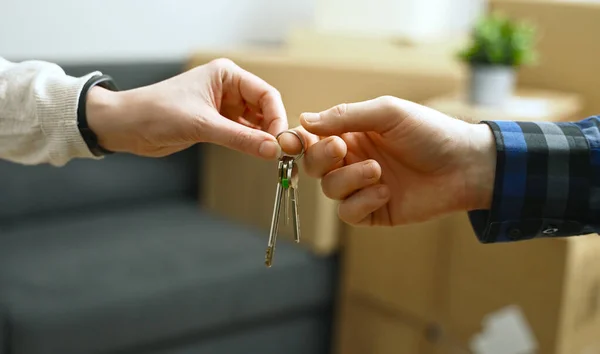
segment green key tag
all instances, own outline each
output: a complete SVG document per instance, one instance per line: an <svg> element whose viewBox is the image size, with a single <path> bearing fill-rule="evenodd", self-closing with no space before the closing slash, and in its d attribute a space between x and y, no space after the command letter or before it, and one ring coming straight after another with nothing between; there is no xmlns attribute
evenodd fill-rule
<svg viewBox="0 0 600 354"><path fill-rule="evenodd" d="M290 180L286 178L282 178L281 182L284 189L288 189L290 185Z"/></svg>

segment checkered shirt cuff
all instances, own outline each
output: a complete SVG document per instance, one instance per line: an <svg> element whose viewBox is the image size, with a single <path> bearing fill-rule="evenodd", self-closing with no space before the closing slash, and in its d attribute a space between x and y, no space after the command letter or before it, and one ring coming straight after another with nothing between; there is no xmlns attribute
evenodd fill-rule
<svg viewBox="0 0 600 354"><path fill-rule="evenodd" d="M487 243L516 241L542 237L558 237L582 235L597 232L600 216L600 116L594 116L578 122L532 122L484 121L493 131L497 149L497 160L493 200L491 210L478 210L469 212L469 217L480 242Z"/></svg>

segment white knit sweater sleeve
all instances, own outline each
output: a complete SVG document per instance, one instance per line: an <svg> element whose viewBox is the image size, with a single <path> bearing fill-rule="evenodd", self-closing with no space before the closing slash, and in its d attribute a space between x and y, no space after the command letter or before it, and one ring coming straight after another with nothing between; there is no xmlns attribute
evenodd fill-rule
<svg viewBox="0 0 600 354"><path fill-rule="evenodd" d="M28 61L13 63L0 57L0 158L25 165L48 163L54 166L62 166L74 158L95 158L88 149L77 128L77 110L79 95L86 81L93 75L99 75L101 72L94 72L80 78L69 76L56 64L42 61Z"/></svg>

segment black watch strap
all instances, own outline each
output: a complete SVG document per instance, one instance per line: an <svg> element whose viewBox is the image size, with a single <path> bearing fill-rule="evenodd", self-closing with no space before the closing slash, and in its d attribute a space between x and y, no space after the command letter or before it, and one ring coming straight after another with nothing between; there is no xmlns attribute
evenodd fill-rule
<svg viewBox="0 0 600 354"><path fill-rule="evenodd" d="M96 156L101 156L114 153L104 148L99 145L96 134L89 128L86 109L88 92L96 85L114 91L119 91L111 76L105 75L98 75L90 78L83 87L79 97L77 113L77 121L79 130L82 137L92 154Z"/></svg>

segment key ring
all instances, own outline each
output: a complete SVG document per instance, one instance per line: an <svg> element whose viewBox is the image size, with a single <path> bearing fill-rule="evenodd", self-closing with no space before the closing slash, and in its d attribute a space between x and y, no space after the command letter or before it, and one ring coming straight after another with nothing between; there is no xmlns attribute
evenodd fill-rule
<svg viewBox="0 0 600 354"><path fill-rule="evenodd" d="M301 150L300 154L296 155L287 155L293 157L294 162L295 162L301 158L304 154L306 149L304 139L302 138L300 134L293 130L286 130L277 134L275 137L278 141L279 136L280 136L285 133L289 133L294 135L297 137L301 144ZM288 154L286 154L282 152L282 154L286 155Z"/></svg>

